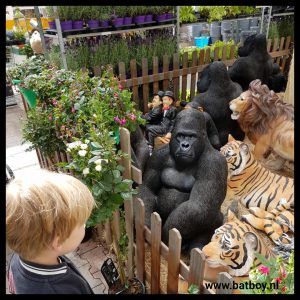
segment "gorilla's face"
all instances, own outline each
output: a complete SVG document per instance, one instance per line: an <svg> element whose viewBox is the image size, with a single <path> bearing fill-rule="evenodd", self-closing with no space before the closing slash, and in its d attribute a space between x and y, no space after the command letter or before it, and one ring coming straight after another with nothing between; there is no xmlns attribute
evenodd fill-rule
<svg viewBox="0 0 300 300"><path fill-rule="evenodd" d="M244 45L238 48L238 55L241 57L245 57L249 55L253 51L255 47L255 43L256 35L252 35L248 37L247 38L244 43Z"/></svg>
<svg viewBox="0 0 300 300"><path fill-rule="evenodd" d="M199 133L197 133L192 130L183 128L176 132L171 141L170 146L171 153L177 164L179 164L183 166L192 164L197 161L201 153L201 149L202 149L200 141Z"/></svg>
<svg viewBox="0 0 300 300"><path fill-rule="evenodd" d="M203 93L207 91L211 83L211 78L209 70L209 66L207 66L207 67L203 69L204 70L200 73L200 77L197 83L197 89L198 93Z"/></svg>

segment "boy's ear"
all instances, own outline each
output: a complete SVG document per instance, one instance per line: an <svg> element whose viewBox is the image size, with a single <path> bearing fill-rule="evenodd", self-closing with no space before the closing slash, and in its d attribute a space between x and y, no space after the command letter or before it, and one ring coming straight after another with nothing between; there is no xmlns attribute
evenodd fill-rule
<svg viewBox="0 0 300 300"><path fill-rule="evenodd" d="M61 249L62 245L63 244L59 241L59 237L57 235L53 240L51 244L53 250L59 251Z"/></svg>

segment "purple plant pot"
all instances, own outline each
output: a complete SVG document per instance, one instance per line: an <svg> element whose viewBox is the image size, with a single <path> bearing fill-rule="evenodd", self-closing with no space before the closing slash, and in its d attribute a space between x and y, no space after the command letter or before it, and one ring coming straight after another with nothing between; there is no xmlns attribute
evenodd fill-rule
<svg viewBox="0 0 300 300"><path fill-rule="evenodd" d="M61 23L61 27L62 31L71 30L73 28L72 25L72 21L62 21Z"/></svg>
<svg viewBox="0 0 300 300"><path fill-rule="evenodd" d="M167 14L163 14L159 15L156 15L156 21L161 22L159 21L163 21L167 19Z"/></svg>
<svg viewBox="0 0 300 300"><path fill-rule="evenodd" d="M91 28L95 28L99 27L99 21L97 20L90 20L86 23L88 23L88 27Z"/></svg>
<svg viewBox="0 0 300 300"><path fill-rule="evenodd" d="M134 18L134 22L137 24L144 23L145 21L145 15L141 16L135 16Z"/></svg>
<svg viewBox="0 0 300 300"><path fill-rule="evenodd" d="M153 15L146 15L145 18L145 22L152 22L153 20Z"/></svg>
<svg viewBox="0 0 300 300"><path fill-rule="evenodd" d="M166 19L170 19L174 18L174 14L172 13L167 13L166 15Z"/></svg>
<svg viewBox="0 0 300 300"><path fill-rule="evenodd" d="M56 29L56 25L55 21L48 21L49 29Z"/></svg>
<svg viewBox="0 0 300 300"><path fill-rule="evenodd" d="M83 21L81 20L77 20L79 21L73 21L72 25L73 27L73 29L82 29L83 27Z"/></svg>
<svg viewBox="0 0 300 300"><path fill-rule="evenodd" d="M105 21L100 21L100 26L103 27L109 27L109 21L107 20L103 20Z"/></svg>
<svg viewBox="0 0 300 300"><path fill-rule="evenodd" d="M124 18L123 17L121 18L116 18L112 20L112 23L115 27L120 26L124 24Z"/></svg>
<svg viewBox="0 0 300 300"><path fill-rule="evenodd" d="M133 18L131 17L125 17L124 19L124 23L122 24L127 25L132 24L132 22Z"/></svg>

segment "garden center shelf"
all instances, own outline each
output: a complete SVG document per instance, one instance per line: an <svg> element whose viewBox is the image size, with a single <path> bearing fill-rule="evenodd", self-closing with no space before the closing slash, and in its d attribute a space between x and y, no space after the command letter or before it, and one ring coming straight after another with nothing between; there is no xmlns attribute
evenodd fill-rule
<svg viewBox="0 0 300 300"><path fill-rule="evenodd" d="M76 37L85 37L103 35L115 34L135 31L159 29L171 27L176 27L176 19L170 19L159 23L155 21L151 22L147 22L139 24L122 25L117 27L112 26L106 27L100 27L91 29L89 28L80 29L76 29L64 31L62 33L63 38L71 37L75 38ZM48 29L44 30L44 37L57 38L57 30L53 29Z"/></svg>

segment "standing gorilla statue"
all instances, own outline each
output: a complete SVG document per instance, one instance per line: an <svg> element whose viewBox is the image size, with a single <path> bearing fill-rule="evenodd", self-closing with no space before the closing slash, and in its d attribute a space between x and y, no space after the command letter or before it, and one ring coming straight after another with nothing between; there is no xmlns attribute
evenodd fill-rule
<svg viewBox="0 0 300 300"><path fill-rule="evenodd" d="M284 92L287 82L285 77L283 73L281 72L280 67L277 63L274 63L273 65L272 74L269 78L268 84L266 85L270 88L269 89L274 91L275 93Z"/></svg>
<svg viewBox="0 0 300 300"><path fill-rule="evenodd" d="M197 246L201 248L208 243L215 229L223 223L223 216L219 209L226 195L227 181L227 166L225 158L220 153L212 147L208 139L205 125L206 121L203 113L193 109L187 109L180 112L176 118L170 143L154 151L147 163L143 179L143 183L139 188L139 197L144 201L145 209L145 224L150 227L151 213L155 211L159 213L162 219L162 240L167 243L170 229L177 228L182 236L184 250Z"/></svg>
<svg viewBox="0 0 300 300"><path fill-rule="evenodd" d="M231 119L231 111L229 107L229 102L239 96L242 92L241 86L230 79L226 67L224 63L217 61L210 64L204 71L200 78L200 82L202 81L208 85L208 90L194 97L193 101L187 104L187 107L191 107L195 108L202 107L204 111L210 115L218 131L221 145L222 146L226 144L228 140L228 135L229 133L238 140L244 140L244 134L236 121ZM201 89L205 90L206 86L202 85ZM197 84L198 88L201 86Z"/></svg>
<svg viewBox="0 0 300 300"><path fill-rule="evenodd" d="M242 87L243 91L248 90L250 82L256 79L260 79L262 82L262 84L268 84L269 78L272 73L273 65L271 56L267 53L267 47L266 36L263 34L255 34L248 37L245 41L243 46L238 49L238 53L239 57L234 63L228 70L230 78L235 82L239 83Z"/></svg>

